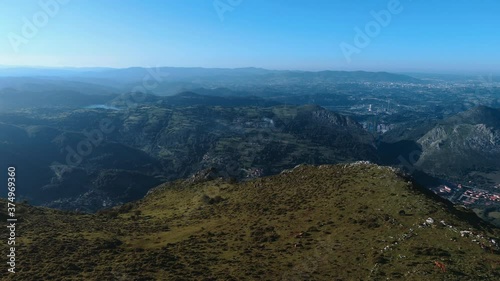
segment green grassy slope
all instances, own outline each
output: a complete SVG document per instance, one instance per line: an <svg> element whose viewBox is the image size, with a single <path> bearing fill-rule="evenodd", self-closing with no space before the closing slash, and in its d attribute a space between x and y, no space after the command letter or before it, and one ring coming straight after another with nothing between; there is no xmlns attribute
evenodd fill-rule
<svg viewBox="0 0 500 281"><path fill-rule="evenodd" d="M500 276L500 252L490 240L500 236L498 230L479 223L472 225L468 221L474 222L474 215L454 208L424 194L389 168L370 164L356 164L312 167L303 165L275 176L237 183L219 180L200 182L188 180L164 184L151 191L143 200L93 215L73 214L47 209L24 206L19 208L18 215L22 220L18 229L18 273L11 275L2 272L2 280L426 280L498 280ZM446 265L446 272L442 272L435 265L436 260ZM460 231L473 231L474 237L461 236ZM6 245L2 245L1 252L6 252ZM425 223L431 217L434 223Z"/></svg>

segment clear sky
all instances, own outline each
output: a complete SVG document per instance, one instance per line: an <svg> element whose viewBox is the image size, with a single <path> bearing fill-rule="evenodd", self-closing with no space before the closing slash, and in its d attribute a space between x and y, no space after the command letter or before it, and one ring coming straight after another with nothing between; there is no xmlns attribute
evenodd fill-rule
<svg viewBox="0 0 500 281"><path fill-rule="evenodd" d="M500 72L500 1L496 0L263 0L14 0L0 0L0 65L61 66L101 66L118 67L141 66L260 67L274 69L333 70L378 70L400 72L410 71L429 72ZM372 11L388 10L388 5L399 2L396 14L393 8L390 21L378 23L379 29L374 25ZM368 44L355 44L356 27L363 31L371 23L372 28ZM358 50L346 59L345 46ZM52 3L51 8L43 8L40 3Z"/></svg>

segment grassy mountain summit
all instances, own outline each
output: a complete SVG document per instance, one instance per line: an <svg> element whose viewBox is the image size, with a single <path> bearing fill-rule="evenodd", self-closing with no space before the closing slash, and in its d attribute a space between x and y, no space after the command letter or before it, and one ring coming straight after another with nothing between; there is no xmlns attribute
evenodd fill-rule
<svg viewBox="0 0 500 281"><path fill-rule="evenodd" d="M180 180L164 184L150 191L144 199L92 215L71 213L22 205L18 211L21 221L19 226L17 275L4 276L2 280L385 280L389 279L420 280L497 280L500 276L500 250L497 245L500 232L496 229L481 223L473 213L458 209L419 188L390 168L362 162L350 164L311 166L300 166L277 175L238 183L215 179L211 180L210 171L187 180ZM445 265L445 271L436 267L436 263Z"/></svg>

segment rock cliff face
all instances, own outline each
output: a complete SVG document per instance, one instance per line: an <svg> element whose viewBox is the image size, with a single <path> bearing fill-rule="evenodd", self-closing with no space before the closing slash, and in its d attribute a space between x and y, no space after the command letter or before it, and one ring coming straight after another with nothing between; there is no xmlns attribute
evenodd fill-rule
<svg viewBox="0 0 500 281"><path fill-rule="evenodd" d="M441 176L456 178L464 177L469 173L473 171L489 171L498 170L500 166L500 110L486 107L478 107L468 111L447 119L439 124L417 141L422 147L422 153L417 165L429 173Z"/></svg>

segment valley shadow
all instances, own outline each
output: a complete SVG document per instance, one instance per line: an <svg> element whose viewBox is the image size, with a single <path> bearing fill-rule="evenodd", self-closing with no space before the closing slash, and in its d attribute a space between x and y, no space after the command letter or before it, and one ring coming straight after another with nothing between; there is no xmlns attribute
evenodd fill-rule
<svg viewBox="0 0 500 281"><path fill-rule="evenodd" d="M420 145L416 142L412 140L403 140L392 143L384 142L379 142L377 146L379 157L381 164L386 165L399 165L404 164L402 158L413 165L418 159L422 151Z"/></svg>

